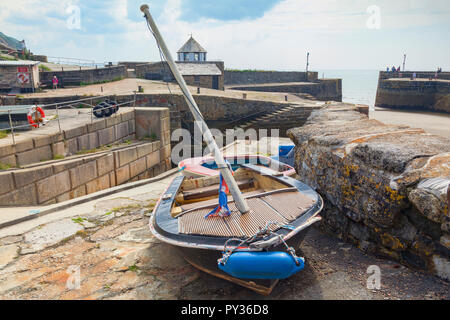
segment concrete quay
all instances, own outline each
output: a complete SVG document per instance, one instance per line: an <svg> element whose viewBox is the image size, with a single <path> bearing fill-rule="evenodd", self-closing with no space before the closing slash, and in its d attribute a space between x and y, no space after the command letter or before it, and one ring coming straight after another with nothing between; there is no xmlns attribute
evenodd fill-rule
<svg viewBox="0 0 450 320"><path fill-rule="evenodd" d="M155 202L171 180L173 175L160 180L80 204L25 222L0 230L0 299L34 299L139 300L226 299L235 300L260 299L293 299L297 300L328 299L348 300L359 299L389 300L406 299L450 299L448 283L429 275L410 270L400 265L364 253L350 245L312 229L305 240L299 252L307 261L306 269L292 278L280 281L270 297L264 297L239 286L200 272L181 259L176 250L154 238L148 229L148 220ZM382 276L381 289L368 289L368 266L378 265ZM74 271L79 271L79 286L72 286Z"/></svg>

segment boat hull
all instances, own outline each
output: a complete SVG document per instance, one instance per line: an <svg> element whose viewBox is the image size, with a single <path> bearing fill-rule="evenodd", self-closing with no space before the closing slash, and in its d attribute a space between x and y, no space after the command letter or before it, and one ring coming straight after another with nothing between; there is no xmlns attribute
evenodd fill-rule
<svg viewBox="0 0 450 320"><path fill-rule="evenodd" d="M172 182L164 194L171 197L166 199L160 198L156 205L150 220L149 226L151 231L156 237L162 241L173 245L182 247L215 250L222 250L229 237L212 237L197 235L180 234L179 232L177 220L171 216L171 208L175 200L177 194L185 177L178 175ZM281 236L286 242L299 233L308 228L313 224L321 220L319 213L323 207L323 200L317 193L308 186L292 178L283 176L281 177L272 177L273 179L287 183L302 193L315 197L315 205L309 209L299 218L289 224L292 229L280 229L274 233L269 240L265 241L259 246L265 248L278 244L278 237ZM263 173L270 174L270 170L252 165L244 165L250 167L254 170ZM257 248L254 250L261 250Z"/></svg>
<svg viewBox="0 0 450 320"><path fill-rule="evenodd" d="M237 279L218 269L217 261L222 255L225 245L231 237L209 236L194 234L180 234L178 220L171 215L171 208L186 176L177 176L170 185L158 202L151 217L149 226L153 235L163 242L175 247L186 260L195 267L210 274L233 282L265 295L270 294L277 280L261 280ZM289 228L280 228L269 235L260 239L244 250L260 252L264 251L273 252L277 251L286 252L286 246L280 242L280 237L291 247L297 250L308 232L310 226L321 220L319 213L323 207L323 200L317 193L308 186L295 179L284 176L271 176L271 171L265 168L251 165L244 165L245 168L252 170L262 175L267 175L275 182L281 182L297 192L314 198L313 205L299 217L289 223ZM229 244L227 248L239 245L237 241Z"/></svg>
<svg viewBox="0 0 450 320"><path fill-rule="evenodd" d="M173 246L180 255L190 264L197 269L213 276L233 283L251 290L261 295L267 296L271 294L276 285L279 281L279 279L243 279L234 277L226 273L218 268L218 259L222 258L222 251L202 249L188 248L177 246ZM287 244L292 247L297 251L303 241L309 230L309 228L303 230L287 241ZM285 251L285 247L281 245L271 249L274 251Z"/></svg>

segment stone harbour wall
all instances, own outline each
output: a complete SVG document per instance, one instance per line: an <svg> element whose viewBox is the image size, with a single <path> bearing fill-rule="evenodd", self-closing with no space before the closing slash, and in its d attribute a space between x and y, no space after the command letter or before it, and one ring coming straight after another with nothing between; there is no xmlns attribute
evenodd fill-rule
<svg viewBox="0 0 450 320"><path fill-rule="evenodd" d="M0 191L0 206L47 205L62 202L106 189L129 182L150 178L170 169L170 144L168 149L161 145L160 141L145 143L115 151L49 164L39 166L27 169L14 170L0 173L0 179L2 187Z"/></svg>
<svg viewBox="0 0 450 320"><path fill-rule="evenodd" d="M53 159L58 156L70 156L84 150L89 150L116 142L135 138L135 117L134 110L130 110L116 115L112 117L94 121L91 123L64 130L60 133L56 133L34 137L26 140L19 141L14 145L12 144L0 146L0 163L7 164L14 166L22 166L49 160Z"/></svg>
<svg viewBox="0 0 450 320"><path fill-rule="evenodd" d="M419 73L416 77L422 77L415 80L388 78L389 76L386 72L380 73L375 106L384 108L401 109L413 109L427 111L441 112L450 113L450 80L450 73L439 74L439 79L449 78L446 80L429 80L429 77L434 78L434 74ZM404 73L402 76L406 76Z"/></svg>
<svg viewBox="0 0 450 320"><path fill-rule="evenodd" d="M383 79L402 78L411 78L415 72L416 74L416 78L430 79L430 78L434 79L436 74L436 72L424 71L416 71L394 72L396 73L391 72L381 71L379 74L380 79L385 80ZM441 72L443 73L439 73L437 78L443 80L450 80L450 72Z"/></svg>
<svg viewBox="0 0 450 320"><path fill-rule="evenodd" d="M277 111L284 107L289 106L290 102L276 102L255 100L239 98L232 98L199 94L195 94L194 97L206 121L211 128L223 129L223 127L230 128L227 123L239 123L240 119L244 119L253 115ZM154 94L138 93L136 96L136 107L147 109L168 108L169 112L168 119L163 121L170 121L170 130L171 132L182 127L190 130L194 128L193 116L189 110L184 97L180 94ZM42 105L77 100L83 98L80 96L65 96L67 97L22 99L8 102L10 104L35 104ZM119 103L123 103L131 101L135 99L135 94L131 95L116 95L110 98ZM92 97L93 104L99 101L96 97Z"/></svg>
<svg viewBox="0 0 450 320"><path fill-rule="evenodd" d="M119 61L118 64L120 66L124 66L128 69L135 69L137 65L142 65L150 63L151 62L147 62L141 61L142 62L132 61Z"/></svg>
<svg viewBox="0 0 450 320"><path fill-rule="evenodd" d="M254 84L273 83L296 82L312 82L318 80L318 72L305 72L289 71L265 71L225 70L224 76L225 80L224 79L225 85L244 84Z"/></svg>
<svg viewBox="0 0 450 320"><path fill-rule="evenodd" d="M289 130L288 134L296 145L296 168L301 180L316 189L324 199L325 205L322 215L321 229L355 245L363 250L395 260L414 268L428 271L445 279L450 279L450 217L448 207L447 189L450 182L450 139L428 134L421 129L413 129L407 126L386 125L376 120L371 120L365 115L357 111L354 106L340 104L313 111L304 126Z"/></svg>
<svg viewBox="0 0 450 320"><path fill-rule="evenodd" d="M125 78L127 77L127 67L123 65L118 66L114 66L95 69L88 69L65 71L45 71L39 73L40 83L48 86L52 88L52 78L56 75L59 81L59 86L63 87L68 86L79 86L83 84L90 84L113 81Z"/></svg>
<svg viewBox="0 0 450 320"><path fill-rule="evenodd" d="M45 205L64 201L126 183L155 176L171 168L170 123L169 112L168 108L137 108L128 112L117 114L117 117L106 118L84 126L64 131L62 135L50 135L30 140L30 148L25 155L21 153L14 154L19 160L23 158L35 165L23 168L0 171L0 206L41 205ZM78 150L88 150L116 142L137 139L144 141L150 141L115 150L103 151L92 154L74 156L63 160L52 161L40 164L43 153L46 161L54 151L59 154L73 154ZM57 138L66 137L65 141L55 142ZM17 147L22 145L17 144L11 148L17 151ZM47 152L43 152L45 146Z"/></svg>
<svg viewBox="0 0 450 320"><path fill-rule="evenodd" d="M292 104L286 109L282 110L282 112L276 112L272 113L267 116L258 118L247 127L245 128L246 130L252 128L257 130L261 129L274 130L278 130L279 136L282 137L287 137L286 133L289 129L297 127L302 125L306 122L313 111L322 108L322 106L314 105L315 104L307 105Z"/></svg>
<svg viewBox="0 0 450 320"><path fill-rule="evenodd" d="M235 124L242 123L239 119L244 119L253 115L277 111L284 107L289 106L289 103L280 103L274 102L253 100L203 95L194 95L194 97L197 103L203 116L210 128L215 128L221 130L225 128L232 128ZM161 107L168 108L170 112L170 131L172 132L177 129L182 128L188 129L192 134L194 131L194 119L182 95L175 94L171 95L167 94L137 94L136 106L145 108L149 107L153 109L156 107ZM117 101L121 103L121 97L117 97Z"/></svg>
<svg viewBox="0 0 450 320"><path fill-rule="evenodd" d="M318 100L325 101L342 101L342 79L320 79L315 82L305 83L294 83L274 84L268 85L266 84L246 86L235 86L229 87L229 89L236 90L267 92L279 92L297 94L308 94Z"/></svg>
<svg viewBox="0 0 450 320"><path fill-rule="evenodd" d="M203 116L206 121L232 121L247 115L263 111L275 111L282 107L290 104L266 101L232 98L216 96L202 95L194 95L194 97L197 103ZM171 109L175 109L181 112L190 112L183 96L178 94L168 95L170 94L145 94L143 95L137 95L136 106L167 107Z"/></svg>

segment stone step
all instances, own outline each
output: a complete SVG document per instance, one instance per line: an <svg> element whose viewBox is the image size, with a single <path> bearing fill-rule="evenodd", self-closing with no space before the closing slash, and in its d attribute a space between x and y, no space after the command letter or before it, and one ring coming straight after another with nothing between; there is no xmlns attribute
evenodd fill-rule
<svg viewBox="0 0 450 320"><path fill-rule="evenodd" d="M281 115L285 113L294 109L295 107L291 106L287 106L280 109L271 113L265 114L267 115L262 116L238 126L238 128L244 129L249 127L257 123L260 124L266 124L270 122L269 120L275 119L279 119ZM288 117L284 117L288 119L290 118ZM279 124L282 125L282 123Z"/></svg>

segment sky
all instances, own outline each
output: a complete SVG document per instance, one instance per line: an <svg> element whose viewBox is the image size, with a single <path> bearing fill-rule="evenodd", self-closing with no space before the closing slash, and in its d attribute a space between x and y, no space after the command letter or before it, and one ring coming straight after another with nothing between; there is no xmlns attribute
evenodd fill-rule
<svg viewBox="0 0 450 320"><path fill-rule="evenodd" d="M43 54L54 57L80 58L94 60L98 63L124 61L159 61L158 49L139 9L140 5L147 2L159 28L174 56L191 34L208 52L208 60L224 60L227 68L271 70L305 70L306 56L310 52L310 70L339 69L383 70L392 65L399 66L403 61L403 54L407 54L406 69L411 70L435 70L438 66L450 71L450 1L446 0L217 0L213 1L197 0L0 0L0 31L19 40L25 39L28 48L36 54Z"/></svg>

